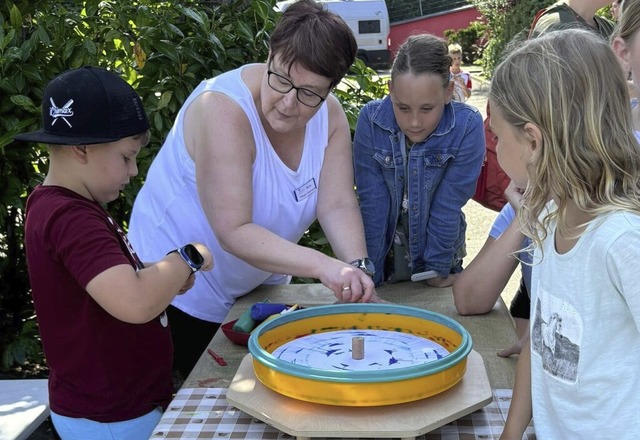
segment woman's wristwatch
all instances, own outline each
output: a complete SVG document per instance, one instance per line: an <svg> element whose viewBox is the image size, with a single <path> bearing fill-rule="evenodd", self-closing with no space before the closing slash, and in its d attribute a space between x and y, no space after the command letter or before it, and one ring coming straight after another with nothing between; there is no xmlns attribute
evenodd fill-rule
<svg viewBox="0 0 640 440"><path fill-rule="evenodd" d="M167 255L174 253L178 253L189 267L192 273L194 273L201 269L201 268L204 263L204 258L193 244L188 244L180 248L170 251Z"/></svg>
<svg viewBox="0 0 640 440"><path fill-rule="evenodd" d="M373 278L375 274L375 266L372 260L368 257L364 257L364 258L351 261L349 264L362 270L364 273Z"/></svg>

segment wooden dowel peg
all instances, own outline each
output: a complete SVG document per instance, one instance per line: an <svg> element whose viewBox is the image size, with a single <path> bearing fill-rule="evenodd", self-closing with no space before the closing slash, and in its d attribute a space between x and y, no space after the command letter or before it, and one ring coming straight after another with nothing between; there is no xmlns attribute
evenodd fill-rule
<svg viewBox="0 0 640 440"><path fill-rule="evenodd" d="M364 359L364 337L360 336L356 336L352 338L352 359L356 360L360 360Z"/></svg>

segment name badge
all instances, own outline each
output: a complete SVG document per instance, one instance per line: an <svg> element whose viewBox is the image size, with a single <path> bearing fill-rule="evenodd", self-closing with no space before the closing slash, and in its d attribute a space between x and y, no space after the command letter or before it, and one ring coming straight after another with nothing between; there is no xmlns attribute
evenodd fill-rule
<svg viewBox="0 0 640 440"><path fill-rule="evenodd" d="M317 190L316 181L315 183L315 178L311 178L311 179L298 188L294 192L294 196L296 201L300 202L308 197Z"/></svg>

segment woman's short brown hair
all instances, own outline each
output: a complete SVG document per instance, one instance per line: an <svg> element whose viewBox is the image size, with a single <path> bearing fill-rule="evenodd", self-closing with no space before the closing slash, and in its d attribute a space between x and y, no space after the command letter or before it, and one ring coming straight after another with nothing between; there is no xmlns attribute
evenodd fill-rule
<svg viewBox="0 0 640 440"><path fill-rule="evenodd" d="M357 43L351 30L341 17L312 0L300 0L289 5L281 17L270 38L270 58L278 55L282 63L290 69L294 63L298 63L307 70L330 79L332 88L338 84L346 74L353 63L357 52Z"/></svg>

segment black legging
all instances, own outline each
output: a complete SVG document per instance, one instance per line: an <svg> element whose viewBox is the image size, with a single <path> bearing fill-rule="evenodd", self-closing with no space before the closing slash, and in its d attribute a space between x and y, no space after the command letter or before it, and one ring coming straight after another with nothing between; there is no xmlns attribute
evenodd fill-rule
<svg viewBox="0 0 640 440"><path fill-rule="evenodd" d="M192 316L171 305L167 308L167 312L174 346L173 367L174 372L178 372L184 380L186 379L208 345L219 327L221 323L215 323L202 320Z"/></svg>
<svg viewBox="0 0 640 440"><path fill-rule="evenodd" d="M521 278L519 288L516 294L512 300L509 309L511 314L513 318L530 319L530 299L528 291L525 283L523 278Z"/></svg>

